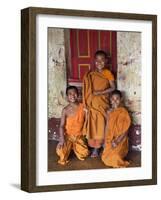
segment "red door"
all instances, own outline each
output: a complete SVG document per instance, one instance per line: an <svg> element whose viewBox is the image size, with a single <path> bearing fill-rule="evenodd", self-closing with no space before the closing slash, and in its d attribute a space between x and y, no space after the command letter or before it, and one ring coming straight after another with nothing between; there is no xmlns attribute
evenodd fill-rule
<svg viewBox="0 0 161 200"><path fill-rule="evenodd" d="M104 50L107 54L108 52L109 60L109 69L116 75L117 66L116 43L116 32L112 31L107 31L89 30L85 30L71 29L70 32L70 44L71 56L70 61L71 59L71 64L68 76L68 84L72 85L81 86L82 79L85 73L91 69L92 71L94 68L94 55L97 50Z"/></svg>

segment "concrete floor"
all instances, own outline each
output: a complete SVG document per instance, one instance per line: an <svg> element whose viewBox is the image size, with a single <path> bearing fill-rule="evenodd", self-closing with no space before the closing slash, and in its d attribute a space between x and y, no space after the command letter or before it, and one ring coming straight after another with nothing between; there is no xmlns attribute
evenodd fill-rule
<svg viewBox="0 0 161 200"><path fill-rule="evenodd" d="M57 141L51 140L49 140L48 145L48 171L56 171L75 170L79 170L96 169L100 169L109 168L103 164L100 158L101 157L95 158L93 158L89 157L85 159L87 160L82 161L78 160L74 154L72 153L71 152L70 158L70 162L65 166L61 166L61 165L57 163L58 157L56 154L55 149L56 149ZM141 152L135 151L130 151L128 154L126 159L132 161L129 163L131 163L129 167L140 167L141 165Z"/></svg>

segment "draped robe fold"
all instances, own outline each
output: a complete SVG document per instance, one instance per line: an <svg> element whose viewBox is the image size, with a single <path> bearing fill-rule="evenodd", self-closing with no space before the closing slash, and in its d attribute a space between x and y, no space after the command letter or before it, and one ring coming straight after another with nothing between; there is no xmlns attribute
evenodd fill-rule
<svg viewBox="0 0 161 200"><path fill-rule="evenodd" d="M88 113L84 126L83 133L86 134L88 141L89 146L96 148L100 147L104 139L104 133L106 118L106 113L110 106L109 105L109 96L108 94L104 95L93 95L93 91L102 91L108 89L110 86L109 82L110 80L114 81L114 78L112 74L109 70L105 69L102 73L94 71L92 72L87 73L84 77L83 82L83 103L86 108L87 108L88 112Z"/></svg>
<svg viewBox="0 0 161 200"><path fill-rule="evenodd" d="M110 113L108 119L108 126L106 135L105 140L105 146L104 150L102 154L102 161L103 161L105 165L116 168L123 167L127 167L129 164L129 162L124 160L124 159L128 152L128 138L127 133L121 142L114 148L113 149L111 144L113 139L114 140L117 139L120 135L125 134L128 130L130 126L131 122L131 120L127 110L125 108L121 107L120 107Z"/></svg>
<svg viewBox="0 0 161 200"><path fill-rule="evenodd" d="M89 152L88 153L88 148L85 142L82 134L82 130L84 122L84 117L83 104L80 104L76 113L72 116L68 116L66 120L65 129L65 142L62 148L56 148L56 152L59 157L58 163L64 165L68 163L68 158L71 151L72 149L79 160L83 160L88 156Z"/></svg>

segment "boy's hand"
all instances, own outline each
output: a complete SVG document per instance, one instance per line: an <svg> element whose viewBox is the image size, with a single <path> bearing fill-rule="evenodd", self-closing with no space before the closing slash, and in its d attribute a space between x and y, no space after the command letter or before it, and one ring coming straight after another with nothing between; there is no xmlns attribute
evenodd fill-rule
<svg viewBox="0 0 161 200"><path fill-rule="evenodd" d="M88 113L88 109L87 108L83 108L84 112L87 114Z"/></svg>
<svg viewBox="0 0 161 200"><path fill-rule="evenodd" d="M119 137L115 139L114 142L118 145L121 141L120 137Z"/></svg>
<svg viewBox="0 0 161 200"><path fill-rule="evenodd" d="M94 90L93 95L98 96L96 95L101 95L102 93L102 91L95 91Z"/></svg>
<svg viewBox="0 0 161 200"><path fill-rule="evenodd" d="M65 140L64 142L64 138L60 138L59 142L57 146L57 148L62 148L64 144Z"/></svg>
<svg viewBox="0 0 161 200"><path fill-rule="evenodd" d="M116 148L118 144L117 144L115 140L114 139L111 143L112 148Z"/></svg>

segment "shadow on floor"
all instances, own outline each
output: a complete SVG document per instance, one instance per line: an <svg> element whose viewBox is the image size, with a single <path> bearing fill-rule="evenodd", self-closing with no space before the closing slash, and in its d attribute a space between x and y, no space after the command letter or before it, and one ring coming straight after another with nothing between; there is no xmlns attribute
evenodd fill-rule
<svg viewBox="0 0 161 200"><path fill-rule="evenodd" d="M48 145L48 171L57 171L74 170L78 170L97 169L101 169L110 168L103 164L100 157L96 158L87 157L86 160L82 161L78 160L74 154L72 153L71 152L70 158L70 162L66 165L64 166L60 165L57 163L58 157L56 154L55 149L56 149L57 141L51 140L49 140ZM141 152L135 151L130 151L128 154L126 159L132 161L129 163L131 163L129 167L140 167L141 165Z"/></svg>
<svg viewBox="0 0 161 200"><path fill-rule="evenodd" d="M20 184L15 183L11 183L10 185L15 188L17 189L21 189Z"/></svg>

